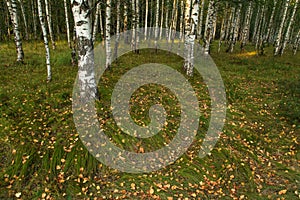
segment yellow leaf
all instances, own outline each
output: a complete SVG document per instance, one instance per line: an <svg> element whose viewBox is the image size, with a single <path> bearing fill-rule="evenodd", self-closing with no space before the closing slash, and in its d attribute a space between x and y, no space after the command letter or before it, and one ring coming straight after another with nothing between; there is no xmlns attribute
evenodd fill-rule
<svg viewBox="0 0 300 200"><path fill-rule="evenodd" d="M286 194L287 190L285 189L280 191L277 193L280 195Z"/></svg>

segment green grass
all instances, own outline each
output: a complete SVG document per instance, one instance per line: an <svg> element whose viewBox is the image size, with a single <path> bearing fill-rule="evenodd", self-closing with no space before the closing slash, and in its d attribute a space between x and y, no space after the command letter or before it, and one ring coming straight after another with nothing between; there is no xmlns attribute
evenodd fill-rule
<svg viewBox="0 0 300 200"><path fill-rule="evenodd" d="M209 120L210 101L206 87L203 83L200 75L196 73L194 77L189 79L197 94L202 115L197 137L187 152L173 164L153 173L143 174L128 174L107 167L91 156L82 144L76 131L72 116L72 92L77 70L70 63L70 51L66 42L58 42L56 51L51 51L52 61L53 81L47 84L43 44L24 43L25 63L21 65L15 63L15 48L12 42L0 44L0 155L0 199L15 198L16 193L21 192L21 199L38 199L42 198L65 199L77 199L97 197L111 199L123 198L132 199L147 199L188 198L219 199L245 198L250 199L295 199L299 197L300 163L299 140L300 118L300 55L292 56L288 50L283 57L272 57L272 48L266 48L266 56L257 57L249 45L248 52L228 54L223 51L218 54L213 47L212 56L222 75L226 89L228 108L226 122L223 133L211 155L201 159L197 157ZM110 99L113 86L126 71L142 63L153 62L163 63L181 72L182 61L179 57L162 52L157 53L146 50L137 55L126 54L113 64L112 69L104 73L99 85L101 100L97 102L99 119L104 122L102 126L106 133L116 145L128 150L137 152L154 150L160 148L170 141L176 133L180 115L178 99L166 88L153 85L143 87L134 93L131 103L131 114L137 124L144 125L149 124L148 109L155 103L162 103L168 114L168 123L158 135L148 139L139 139L126 135L119 130L113 119L110 109Z"/></svg>

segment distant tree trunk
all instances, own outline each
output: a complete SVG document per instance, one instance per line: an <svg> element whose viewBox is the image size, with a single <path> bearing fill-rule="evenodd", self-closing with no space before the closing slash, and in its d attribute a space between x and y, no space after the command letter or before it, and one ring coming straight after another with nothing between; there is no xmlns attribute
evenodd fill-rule
<svg viewBox="0 0 300 200"><path fill-rule="evenodd" d="M71 48L71 45L70 32L69 22L68 15L67 0L64 0L64 6L65 14L65 18L67 33L67 39L69 47Z"/></svg>
<svg viewBox="0 0 300 200"><path fill-rule="evenodd" d="M270 42L270 38L271 30L274 24L273 25L276 8L277 2L279 0L274 0L273 8L272 11L269 22L266 36L265 40L266 42Z"/></svg>
<svg viewBox="0 0 300 200"><path fill-rule="evenodd" d="M156 13L155 17L156 15L155 20L155 48L157 51L157 42L158 38L159 26L159 0L155 1L157 2L156 5Z"/></svg>
<svg viewBox="0 0 300 200"><path fill-rule="evenodd" d="M41 26L43 34L44 42L46 53L46 57L47 73L47 81L51 81L52 77L51 73L50 56L50 51L48 43L47 32L45 23L45 19L43 13L42 7L41 0L38 0L38 12Z"/></svg>
<svg viewBox="0 0 300 200"><path fill-rule="evenodd" d="M29 39L28 28L26 16L24 8L23 1L21 0L19 0L20 5L23 19L25 28L25 37L27 41Z"/></svg>
<svg viewBox="0 0 300 200"><path fill-rule="evenodd" d="M215 4L214 0L210 0L207 14L206 26L204 37L204 54L210 54L210 46L212 41L213 35L213 24L215 8L214 9Z"/></svg>
<svg viewBox="0 0 300 200"><path fill-rule="evenodd" d="M169 31L168 33L169 28L168 30L169 26L168 27L169 23L169 11L168 0L166 0L166 8L165 23L165 28L166 40L168 40Z"/></svg>
<svg viewBox="0 0 300 200"><path fill-rule="evenodd" d="M227 52L228 52L232 53L234 49L234 47L238 38L240 20L241 4L239 4L235 14L234 17L232 25L231 34L229 44L229 48L228 46Z"/></svg>
<svg viewBox="0 0 300 200"><path fill-rule="evenodd" d="M174 28L176 31L177 19L177 3L176 5L177 0L173 0L173 4L172 15L171 22L169 28L169 32L168 41L171 41L173 38ZM187 0L189 1L191 0Z"/></svg>
<svg viewBox="0 0 300 200"><path fill-rule="evenodd" d="M56 47L54 39L54 37L52 29L52 25L51 12L49 9L49 7L48 0L45 0L45 4L46 16L48 24L49 33L52 45L52 48L55 49Z"/></svg>
<svg viewBox="0 0 300 200"><path fill-rule="evenodd" d="M180 17L180 23L179 21L180 25L180 40L182 40L184 35L184 2L185 1L181 0L180 9L181 10ZM179 43L180 45L180 42Z"/></svg>
<svg viewBox="0 0 300 200"><path fill-rule="evenodd" d="M73 42L71 56L71 60L72 66L76 66L78 63L77 64L76 49L76 45L77 47L76 42L77 42L76 37L76 25L74 25L73 32Z"/></svg>
<svg viewBox="0 0 300 200"><path fill-rule="evenodd" d="M261 11L261 6L259 5L257 9L258 9L255 20L253 33L252 38L252 40L250 41L254 42L256 41L258 26L259 26L259 22L262 10Z"/></svg>
<svg viewBox="0 0 300 200"><path fill-rule="evenodd" d="M255 47L258 55L262 55L265 53L259 53L259 51L263 46L263 33L264 23L265 11L266 13L265 8L264 2L265 4L264 0L262 3L263 3L261 10L261 14L259 19L257 31L256 36L256 40Z"/></svg>
<svg viewBox="0 0 300 200"><path fill-rule="evenodd" d="M132 25L131 44L132 51L134 51L135 53L136 49L136 13L135 4L135 0L131 0L132 12Z"/></svg>
<svg viewBox="0 0 300 200"><path fill-rule="evenodd" d="M281 42L283 35L284 30L282 29L284 29L284 25L286 20L288 8L289 6L290 0L285 0L284 9L281 21L275 42L274 56L277 56L278 55L280 50Z"/></svg>
<svg viewBox="0 0 300 200"><path fill-rule="evenodd" d="M98 30L98 26L99 14L101 8L100 7L100 2L98 2L96 7L95 20L94 19L93 33L92 37L93 43L95 42Z"/></svg>
<svg viewBox="0 0 300 200"><path fill-rule="evenodd" d="M191 76L193 75L194 61L194 42L196 37L196 33L198 21L199 8L198 1L196 0L190 0L192 1L187 1L186 5L185 14L185 55L184 70L185 68L187 76Z"/></svg>
<svg viewBox="0 0 300 200"><path fill-rule="evenodd" d="M145 28L144 32L145 30L144 34L145 38L143 39L147 40L147 36L148 32L147 33L148 23L148 19L149 5L149 0L146 0L146 4L145 19Z"/></svg>
<svg viewBox="0 0 300 200"><path fill-rule="evenodd" d="M124 32L125 32L124 36L124 40L125 44L128 44L129 42L129 38L127 30L128 30L128 16L127 7L125 3L124 6L124 22L123 20L124 26Z"/></svg>
<svg viewBox="0 0 300 200"><path fill-rule="evenodd" d="M229 9L228 7L229 11L227 12L229 13L227 18L226 19L225 37L225 39L226 43L227 43L230 37L231 32L232 28L232 24L233 22L232 20L234 19L235 9L233 6L231 9L229 5Z"/></svg>
<svg viewBox="0 0 300 200"><path fill-rule="evenodd" d="M203 14L204 12L205 0L201 0L201 11L199 17L199 24L197 28L198 37L199 41L202 39L202 34L203 18L204 14Z"/></svg>
<svg viewBox="0 0 300 200"><path fill-rule="evenodd" d="M221 25L220 37L219 41L218 50L218 54L220 52L222 44L223 39L224 41L225 35L225 27L226 29L225 24L226 13L227 14L226 12L225 17L223 17Z"/></svg>
<svg viewBox="0 0 300 200"><path fill-rule="evenodd" d="M104 39L104 29L103 23L103 19L102 15L103 17L102 13L101 8L100 6L99 14L100 28L100 32L102 40ZM124 25L125 27L125 24ZM127 29L127 26L126 27Z"/></svg>
<svg viewBox="0 0 300 200"><path fill-rule="evenodd" d="M76 33L78 44L78 54L79 58L78 63L78 78L80 94L81 98L85 100L89 100L98 98L98 94L97 89L95 78L94 59L94 54L92 38L91 31L91 24L89 12L90 10L89 5L87 0L71 0L72 12L73 12L74 20L76 28Z"/></svg>
<svg viewBox="0 0 300 200"><path fill-rule="evenodd" d="M290 40L291 28L294 22L295 16L295 15L297 8L299 0L295 0L295 3L293 11L287 27L287 29L284 40L282 46L280 50L280 54L282 55L283 54L287 44L289 41Z"/></svg>
<svg viewBox="0 0 300 200"><path fill-rule="evenodd" d="M111 37L110 33L111 27L111 0L106 0L106 24L105 22L106 28L106 32L105 36L106 36L105 42L106 50L106 69L109 69L111 66L111 60L112 55L111 50Z"/></svg>
<svg viewBox="0 0 300 200"><path fill-rule="evenodd" d="M245 49L246 44L248 40L248 34L250 27L252 8L252 1L250 1L248 7L245 18L244 22L244 26L242 31L241 46L241 51L243 52Z"/></svg>
<svg viewBox="0 0 300 200"><path fill-rule="evenodd" d="M139 2L139 0L136 0L136 31L135 35L136 39L135 48L136 53L139 53L139 45L140 37L139 39L140 34L139 30L140 22L139 23L140 19L140 14L139 5L140 7Z"/></svg>
<svg viewBox="0 0 300 200"><path fill-rule="evenodd" d="M300 29L299 29L294 42L293 47L293 51L294 55L296 55L300 42Z"/></svg>
<svg viewBox="0 0 300 200"><path fill-rule="evenodd" d="M11 20L13 25L14 31L14 38L16 46L17 54L17 62L21 62L22 63L24 59L24 53L23 51L21 37L20 38L19 23L18 18L17 7L16 0L7 0L7 5L11 18Z"/></svg>
<svg viewBox="0 0 300 200"><path fill-rule="evenodd" d="M36 1L31 1L31 8L32 12L33 24L34 38L36 41L37 37L37 28L36 13L36 8L35 10L36 6L35 5Z"/></svg>
<svg viewBox="0 0 300 200"><path fill-rule="evenodd" d="M117 18L116 33L116 37L114 49L114 58L116 58L117 60L118 56L118 49L119 45L120 33L120 0L117 0L116 4L118 5L116 5L117 9Z"/></svg>
<svg viewBox="0 0 300 200"><path fill-rule="evenodd" d="M160 28L160 37L159 35L160 41L162 37L163 23L164 17L163 19L164 13L164 0L162 0L161 11L161 15L160 19L161 17Z"/></svg>

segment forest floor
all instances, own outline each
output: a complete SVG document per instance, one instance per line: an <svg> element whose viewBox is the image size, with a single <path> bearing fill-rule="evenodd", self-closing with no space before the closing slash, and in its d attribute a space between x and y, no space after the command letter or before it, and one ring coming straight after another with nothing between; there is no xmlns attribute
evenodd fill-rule
<svg viewBox="0 0 300 200"><path fill-rule="evenodd" d="M100 199L261 199L300 199L300 54L293 56L289 51L282 57L272 57L272 48L266 48L266 56L256 56L252 46L248 46L248 52L240 53L218 53L213 49L212 56L222 75L226 90L228 108L224 130L217 144L211 154L202 159L196 157L208 126L210 113L210 100L200 74L188 79L198 96L200 109L202 113L198 133L193 143L187 152L171 165L153 173L135 174L125 173L110 168L97 161L86 149L80 140L73 121L72 108L72 91L78 68L70 65L70 51L65 42L58 42L56 51L51 51L53 79L50 83L46 83L46 69L43 43L36 44L24 42L25 64L15 64L16 55L14 43L0 43L0 183L0 199L85 199L98 197ZM149 62L163 63L181 72L182 60L177 56L162 52L157 53L146 50L137 54L125 54L113 65L111 70L104 73L99 85L100 100L97 104L99 118L107 135L118 145L125 149L141 153L160 148L173 137L178 127L178 117L178 101L164 88L145 86L133 95L131 113L138 124L143 125L149 122L147 109L155 100L156 94L162 94L161 100L167 112L173 115L164 132L150 139L138 139L127 136L120 131L111 116L110 107L110 98L114 83L129 69L142 63Z"/></svg>

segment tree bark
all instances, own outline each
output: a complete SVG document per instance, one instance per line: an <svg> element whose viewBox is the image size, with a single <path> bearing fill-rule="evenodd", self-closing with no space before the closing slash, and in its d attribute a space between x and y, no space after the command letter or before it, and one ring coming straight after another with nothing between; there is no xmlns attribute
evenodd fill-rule
<svg viewBox="0 0 300 200"><path fill-rule="evenodd" d="M67 33L67 39L69 47L71 48L71 44L70 33L70 29L68 15L67 0L64 0L64 6L65 14L65 18Z"/></svg>
<svg viewBox="0 0 300 200"><path fill-rule="evenodd" d="M289 41L290 40L291 28L294 23L295 17L295 15L297 8L299 0L296 0L295 3L293 11L290 19L288 25L284 40L280 51L280 55L282 55L283 54L287 44Z"/></svg>
<svg viewBox="0 0 300 200"><path fill-rule="evenodd" d="M50 51L48 42L46 26L42 8L41 0L38 0L38 10L39 18L43 34L45 49L46 53L46 57L47 75L47 80L48 82L51 81L52 77L51 71L50 58Z"/></svg>
<svg viewBox="0 0 300 200"><path fill-rule="evenodd" d="M111 37L110 33L111 29L111 0L106 0L106 22L105 24L106 28L106 32L105 37L106 37L105 41L106 51L106 69L109 69L111 66L111 60L112 55L111 48Z"/></svg>
<svg viewBox="0 0 300 200"><path fill-rule="evenodd" d="M21 36L20 38L19 23L18 18L17 7L16 0L7 0L7 5L10 15L13 26L14 32L14 38L16 46L17 54L17 62L21 62L22 63L24 59L24 53L22 45Z"/></svg>
<svg viewBox="0 0 300 200"><path fill-rule="evenodd" d="M95 78L94 59L94 54L92 38L91 33L91 24L89 12L90 8L87 0L71 0L72 12L73 12L74 20L76 28L76 35L78 43L78 54L79 58L78 63L78 77L79 87L81 99L89 101L90 100L98 98L98 94L97 89Z"/></svg>
<svg viewBox="0 0 300 200"><path fill-rule="evenodd" d="M204 54L210 54L210 46L212 41L213 35L213 20L214 16L215 8L214 9L215 4L214 0L210 0L207 14L206 26L204 37L205 35L204 42Z"/></svg>
<svg viewBox="0 0 300 200"><path fill-rule="evenodd" d="M53 33L52 29L52 25L51 12L49 8L49 5L48 0L45 0L45 4L46 16L48 24L48 28L51 41L52 45L52 48L55 49L56 49L56 47Z"/></svg>
<svg viewBox="0 0 300 200"><path fill-rule="evenodd" d="M250 1L248 7L245 18L244 22L244 26L242 31L241 46L241 51L243 52L245 49L246 44L247 44L248 39L247 35L248 37L249 28L250 30L251 15L252 11L251 13L252 7L252 1Z"/></svg>
<svg viewBox="0 0 300 200"><path fill-rule="evenodd" d="M287 13L290 1L291 0L285 0L284 8L283 9L283 13L280 26L279 27L279 28L275 42L274 56L277 56L279 54L280 50L281 42L283 35L284 30L282 29L284 29L284 25L286 20Z"/></svg>
<svg viewBox="0 0 300 200"><path fill-rule="evenodd" d="M117 0L116 4L118 5L116 5L117 9L117 19L116 32L116 36L114 50L114 58L116 58L117 60L118 56L118 49L119 45L120 33L120 0Z"/></svg>
<svg viewBox="0 0 300 200"><path fill-rule="evenodd" d="M26 16L24 8L23 1L21 0L19 0L20 5L23 19L25 28L25 37L27 41L29 39L28 28Z"/></svg>
<svg viewBox="0 0 300 200"><path fill-rule="evenodd" d="M93 33L92 37L93 43L95 42L98 30L99 15L100 9L100 2L98 2L96 7L95 20L94 19Z"/></svg>
<svg viewBox="0 0 300 200"><path fill-rule="evenodd" d="M147 40L147 36L148 32L147 33L148 23L148 19L149 5L149 0L146 0L146 4L145 19L145 28L144 32L145 30L144 35L145 36L144 40Z"/></svg>

